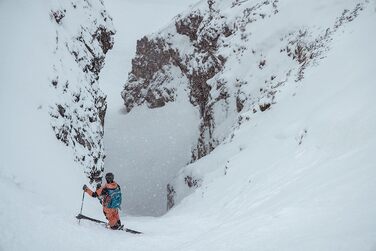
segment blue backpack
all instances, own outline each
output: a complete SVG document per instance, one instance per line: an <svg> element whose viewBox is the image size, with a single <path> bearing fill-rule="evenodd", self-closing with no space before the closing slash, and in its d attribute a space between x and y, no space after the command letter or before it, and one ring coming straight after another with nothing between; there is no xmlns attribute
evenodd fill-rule
<svg viewBox="0 0 376 251"><path fill-rule="evenodd" d="M108 189L108 195L110 198L110 200L107 206L109 208L118 208L120 209L121 204L122 200L122 196L120 187L119 186L115 189Z"/></svg>

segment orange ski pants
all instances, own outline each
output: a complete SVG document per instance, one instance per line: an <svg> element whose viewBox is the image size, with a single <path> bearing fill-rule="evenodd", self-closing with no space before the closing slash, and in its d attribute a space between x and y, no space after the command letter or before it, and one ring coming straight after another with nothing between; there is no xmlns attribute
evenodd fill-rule
<svg viewBox="0 0 376 251"><path fill-rule="evenodd" d="M107 220L108 220L110 227L111 227L115 226L120 219L119 215L118 210L117 208L109 208L103 207L103 211L105 215Z"/></svg>

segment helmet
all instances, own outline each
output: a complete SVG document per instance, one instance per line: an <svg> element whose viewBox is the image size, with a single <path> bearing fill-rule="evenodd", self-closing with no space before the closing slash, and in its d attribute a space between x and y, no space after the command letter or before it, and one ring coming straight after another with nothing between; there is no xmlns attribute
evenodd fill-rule
<svg viewBox="0 0 376 251"><path fill-rule="evenodd" d="M108 183L112 183L114 181L114 177L113 173L107 173L105 176L106 182Z"/></svg>

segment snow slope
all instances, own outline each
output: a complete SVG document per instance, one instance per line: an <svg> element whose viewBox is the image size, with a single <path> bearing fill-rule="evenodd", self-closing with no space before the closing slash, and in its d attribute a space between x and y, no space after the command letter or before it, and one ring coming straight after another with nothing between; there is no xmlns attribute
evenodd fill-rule
<svg viewBox="0 0 376 251"><path fill-rule="evenodd" d="M211 154L201 161L190 167L205 177L201 188L182 202L177 211L185 210L203 215L203 210L208 217L214 214L224 224L203 238L194 247L210 246L214 250L225 250L231 238L231 249L238 250L340 250L374 250L376 233L375 203L370 199L375 190L375 169L372 153L375 148L376 139L373 132L376 127L376 110L372 104L372 94L375 89L372 74L372 58L376 53L374 49L363 50L354 48L367 48L375 42L375 35L368 24L375 22L375 11L370 8L349 30L334 39L332 49L320 65L307 72L306 78L300 87L285 88L276 106L267 113L256 116L239 128L231 142L219 147ZM225 229L240 229L240 233L224 234ZM214 238L217 234L227 238Z"/></svg>
<svg viewBox="0 0 376 251"><path fill-rule="evenodd" d="M246 121L259 117L259 113L268 113L278 102L285 89L302 85L309 69L321 63L331 49L333 39L348 28L363 12L365 8L374 4L367 1L341 1L337 2L317 1L308 1L297 7L296 1L225 1L201 1L173 19L171 23L158 32L144 37L138 41L136 54L132 61L132 69L122 92L125 110L128 114L123 119L139 114L139 107L157 111L186 99L186 105L183 110L191 110L198 115L199 123L189 125L185 128L199 128L198 136L194 144L187 144L191 149L191 161L195 161L205 156L227 139L238 125ZM205 177L193 166L182 170L168 185L168 207L172 206L200 185ZM172 118L181 112L179 108L169 114ZM301 128L302 134L305 134L305 128Z"/></svg>
<svg viewBox="0 0 376 251"><path fill-rule="evenodd" d="M85 173L87 166L75 161L75 156L83 152L87 159L91 157L85 150L77 151L78 147L68 148L57 139L53 127L59 122L53 121L50 112L60 102L67 104L73 103L69 95L71 91L86 87L85 91L90 91L89 83L68 53L62 51L73 44L58 40L67 39L70 34L62 29L59 38L51 12L58 2L43 1L0 1L0 29L5 33L0 42L1 49L0 70L0 114L1 118L0 133L0 189L4 191L0 205L0 250L52 250L63 233L55 226L68 222L68 226L76 226L76 221L72 218L80 208L82 185L89 182ZM60 94L51 84L52 77L60 76L60 80L71 80L78 89L68 88ZM76 107L74 111L80 113L79 119L87 123L88 119L84 110ZM95 202L89 202L85 205L99 213L100 207ZM96 123L82 125L89 131L90 126L96 127ZM94 103L85 104L85 108L93 108ZM86 134L87 138L93 137L98 138L95 132L91 135ZM54 238L48 237L48 232L52 233L55 228ZM75 145L75 140L71 140L71 144ZM75 128L79 123L70 126ZM62 50L57 48L61 44ZM80 73L75 75L71 72Z"/></svg>
<svg viewBox="0 0 376 251"><path fill-rule="evenodd" d="M0 22L1 30L7 34L0 42L2 54L0 61L0 114L1 118L0 135L0 188L3 192L0 207L0 250L34 250L38 247L48 247L43 244L43 232L53 226L58 216L62 219L71 221L71 215L79 206L80 196L77 192L79 185L86 181L82 168L73 162L72 151L57 141L50 124L51 119L48 110L48 104L54 101L55 96L52 89L49 85L48 74L52 64L51 52L53 51L55 31L49 20L49 6L42 1L1 1L0 6ZM73 201L77 201L77 206L73 206Z"/></svg>
<svg viewBox="0 0 376 251"><path fill-rule="evenodd" d="M376 21L375 2L370 2L361 15L334 36L329 50L317 66L307 69L303 81L287 83L276 98L276 104L265 112L241 114L245 119L234 131L233 137L229 137L210 154L186 168L203 178L201 185L163 217L122 217L128 227L143 231L144 235L138 236L106 230L97 225L83 222L79 226L73 217L80 209L82 183L86 180L83 170L73 160L73 151L57 141L49 123L50 117L44 105L55 100L46 73L51 67L50 53L54 47L54 30L50 24L48 5L43 1L28 2L2 1L0 5L0 28L13 39L0 41L3 55L0 59L0 113L1 117L0 144L0 189L2 193L0 208L0 250L216 250L376 250L376 202L372 199L376 189L376 172L373 155L376 148L376 110L372 99L375 88L373 75L376 37L373 25ZM96 201L85 197L84 213L103 219ZM328 2L326 7L335 6L337 2ZM24 18L33 22L18 22ZM40 29L34 30L36 24Z"/></svg>

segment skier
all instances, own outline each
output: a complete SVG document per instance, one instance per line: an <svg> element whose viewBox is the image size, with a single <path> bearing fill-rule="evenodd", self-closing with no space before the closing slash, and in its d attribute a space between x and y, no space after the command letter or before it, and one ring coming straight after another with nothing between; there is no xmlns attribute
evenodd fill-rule
<svg viewBox="0 0 376 251"><path fill-rule="evenodd" d="M107 183L102 186L98 186L95 192L88 188L89 187L85 184L82 189L92 197L96 198L97 197L99 198L100 202L103 206L103 212L106 217L108 221L108 227L115 230L119 229L122 227L119 215L118 209L120 209L121 199L121 192L120 187L114 180L114 175L111 173L106 173L105 178Z"/></svg>

